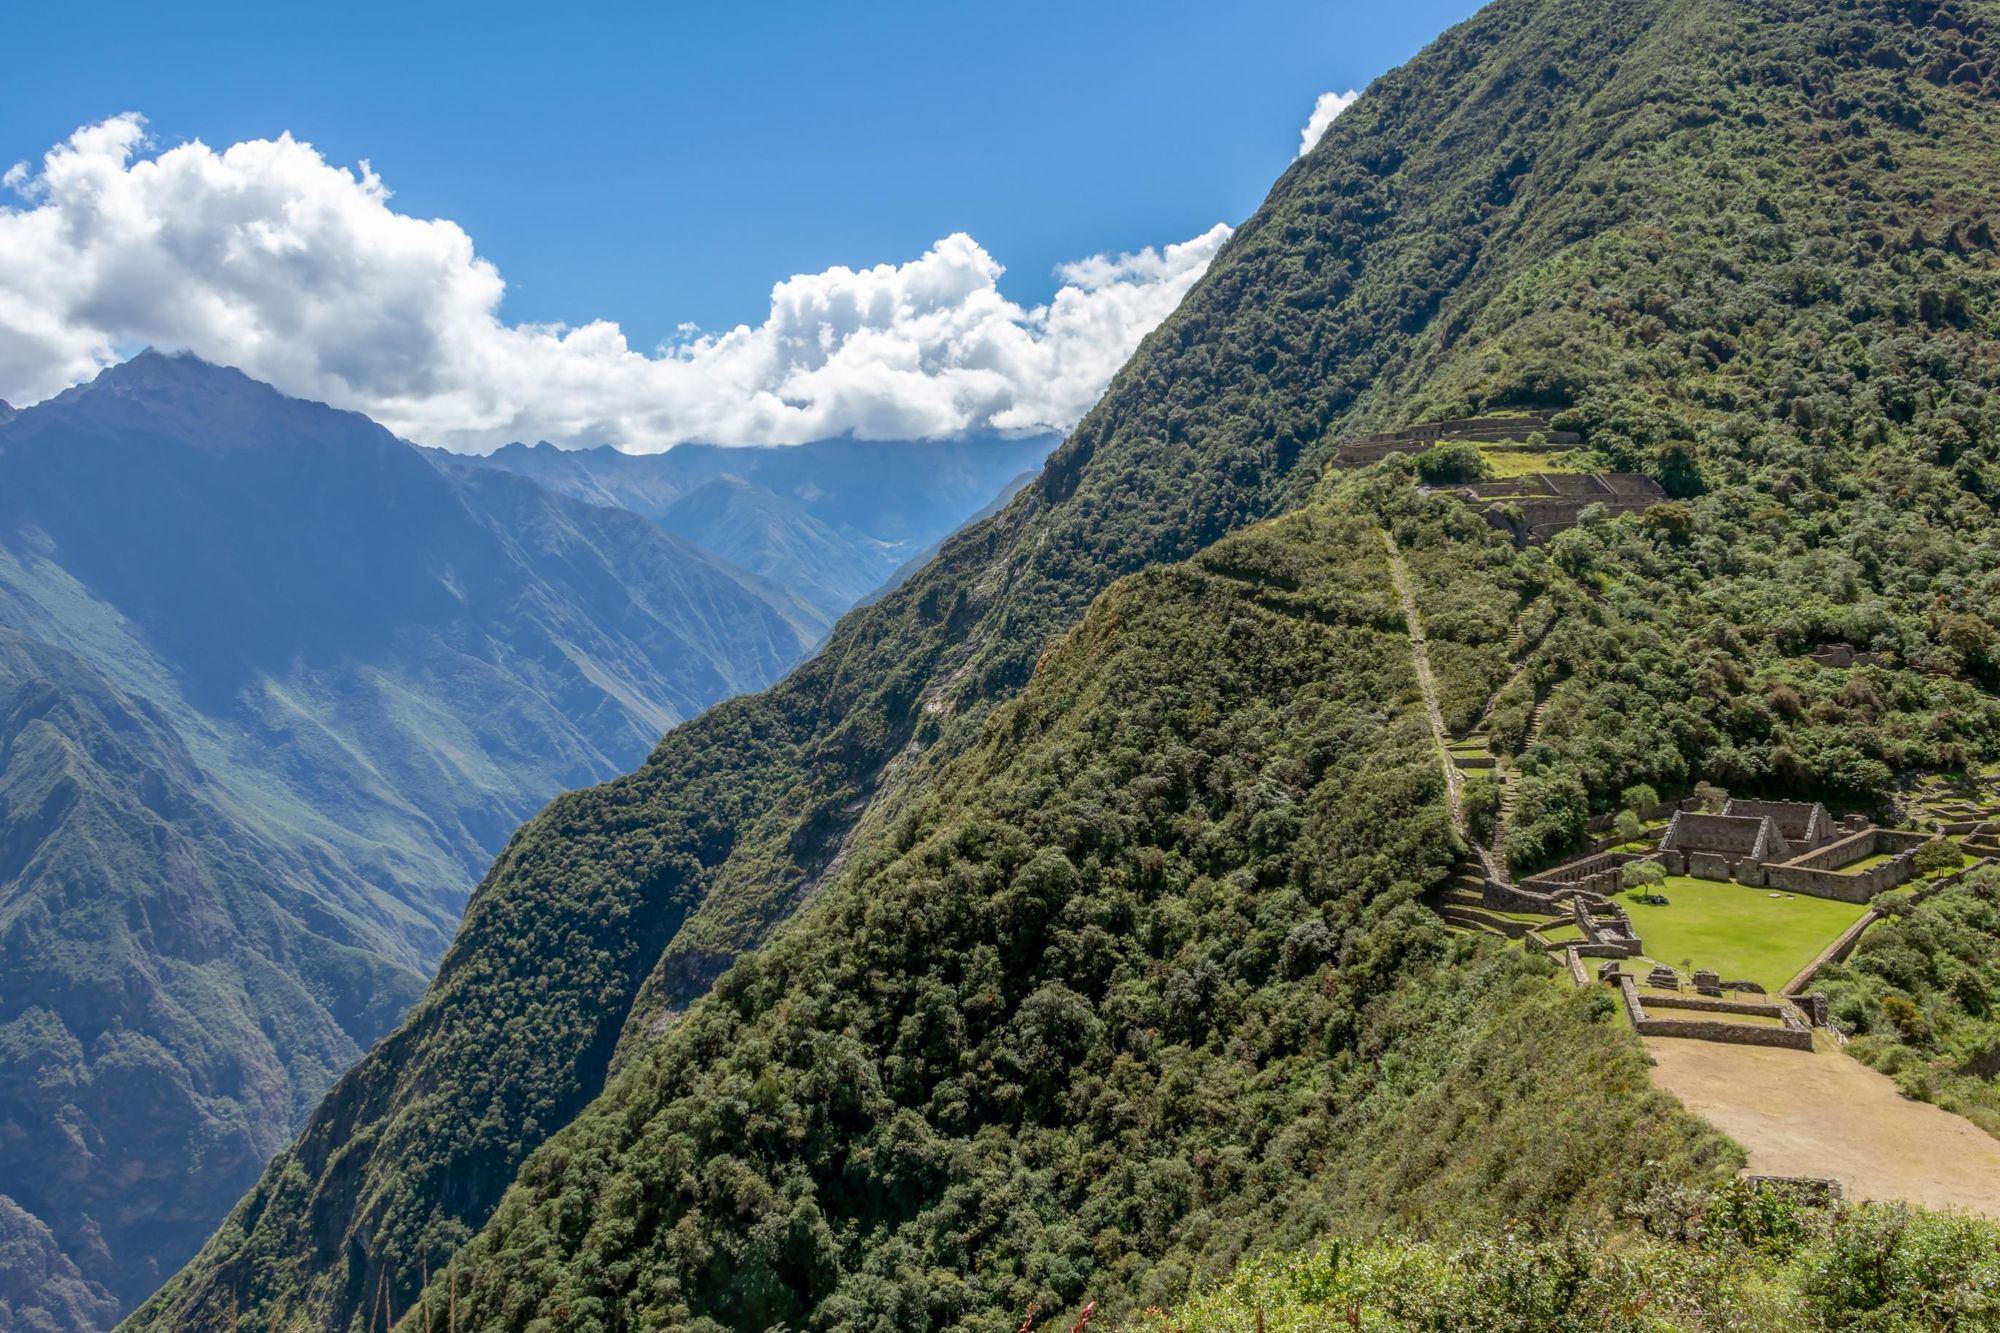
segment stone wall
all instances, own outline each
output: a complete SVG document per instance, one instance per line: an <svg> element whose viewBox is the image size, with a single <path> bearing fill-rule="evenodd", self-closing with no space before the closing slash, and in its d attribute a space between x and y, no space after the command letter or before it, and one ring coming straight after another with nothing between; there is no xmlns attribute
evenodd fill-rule
<svg viewBox="0 0 2000 1333"><path fill-rule="evenodd" d="M1839 839L1786 863L1796 868L1834 871L1876 853L1881 830L1871 829Z"/></svg>
<svg viewBox="0 0 2000 1333"><path fill-rule="evenodd" d="M1682 811L1675 815L1662 841L1662 849L1718 853L1739 857L1752 854L1761 842L1768 842L1767 831L1776 827L1765 818L1688 812Z"/></svg>
<svg viewBox="0 0 2000 1333"><path fill-rule="evenodd" d="M1786 862L1786 867L1830 871L1837 870L1873 855L1884 853L1897 854L1914 851L1930 839L1928 835L1916 832L1869 827Z"/></svg>
<svg viewBox="0 0 2000 1333"><path fill-rule="evenodd" d="M1522 881L1523 885L1535 891L1547 893L1563 888L1579 887L1607 873L1614 875L1624 864L1643 858L1639 853L1616 853L1607 851L1584 856L1530 876Z"/></svg>
<svg viewBox="0 0 2000 1333"><path fill-rule="evenodd" d="M1735 877L1736 863L1726 856L1718 853L1704 852L1688 853L1685 858L1686 874L1700 879L1720 881L1732 881Z"/></svg>
<svg viewBox="0 0 2000 1333"><path fill-rule="evenodd" d="M1726 816L1773 819L1787 841L1809 847L1819 847L1834 839L1838 833L1836 823L1823 804L1779 801L1763 801L1732 798L1725 802L1722 813Z"/></svg>
<svg viewBox="0 0 2000 1333"><path fill-rule="evenodd" d="M1621 998L1634 1028L1640 1035L1693 1039L1811 1051L1813 1042L1811 1030L1790 1016L1783 1027L1728 1022L1724 1019L1662 1019L1649 1016L1646 1002L1642 1002L1634 979L1628 973L1619 978ZM1656 1000L1649 1002L1665 1008L1670 1006Z"/></svg>
<svg viewBox="0 0 2000 1333"><path fill-rule="evenodd" d="M1803 895L1857 904L1869 902L1878 894L1908 881L1913 874L1912 857L1906 852L1889 861L1855 872L1815 870L1791 865L1763 867L1761 883L1767 887Z"/></svg>
<svg viewBox="0 0 2000 1333"><path fill-rule="evenodd" d="M1508 884L1489 878L1482 885L1482 902L1488 908L1501 911L1536 913L1552 916L1564 915L1568 910L1566 904L1556 902L1548 893L1536 891L1521 885Z"/></svg>
<svg viewBox="0 0 2000 1333"><path fill-rule="evenodd" d="M1790 1011L1786 1005L1666 993L1645 996L1642 1003L1648 1010L1663 1009L1676 1009L1702 1012L1720 1015L1735 1014L1786 1019Z"/></svg>

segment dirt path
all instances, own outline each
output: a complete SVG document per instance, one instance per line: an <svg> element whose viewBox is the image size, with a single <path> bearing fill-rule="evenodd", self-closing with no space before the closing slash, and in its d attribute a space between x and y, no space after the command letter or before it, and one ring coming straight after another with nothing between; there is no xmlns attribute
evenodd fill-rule
<svg viewBox="0 0 2000 1333"><path fill-rule="evenodd" d="M1655 1062L1654 1081L1748 1150L1750 1173L1839 1178L1854 1199L1902 1200L1932 1208L1960 1208L2000 1217L2000 1143L1964 1119L1930 1105L1902 1098L1892 1081L1837 1050L1796 1051L1659 1037L1643 1039Z"/></svg>

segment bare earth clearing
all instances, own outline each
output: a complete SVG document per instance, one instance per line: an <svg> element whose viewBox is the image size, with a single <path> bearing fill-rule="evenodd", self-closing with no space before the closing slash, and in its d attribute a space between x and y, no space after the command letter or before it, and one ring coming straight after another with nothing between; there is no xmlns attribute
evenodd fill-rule
<svg viewBox="0 0 2000 1333"><path fill-rule="evenodd" d="M1901 1096L1891 1080L1824 1044L1814 1053L1671 1038L1643 1040L1656 1063L1654 1081L1748 1150L1750 1173L1839 1178L1852 1199L1901 1200L1935 1209L1960 1208L2000 1218L2000 1143L1961 1117Z"/></svg>

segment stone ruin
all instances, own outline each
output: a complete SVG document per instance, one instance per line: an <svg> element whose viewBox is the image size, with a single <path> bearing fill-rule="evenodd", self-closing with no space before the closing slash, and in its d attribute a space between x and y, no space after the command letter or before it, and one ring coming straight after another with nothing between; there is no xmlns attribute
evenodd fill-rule
<svg viewBox="0 0 2000 1333"><path fill-rule="evenodd" d="M1671 969L1659 967L1648 978L1649 987L1676 993L1642 997L1633 976L1621 973L1614 981L1634 1030L1645 1036L1673 1037L1809 1051L1813 1048L1812 1030L1803 1014L1788 1004L1773 1005L1705 996L1689 997L1678 993L1678 979ZM1777 1022L1752 1023L1740 1020L1751 1017Z"/></svg>
<svg viewBox="0 0 2000 1333"><path fill-rule="evenodd" d="M1543 541L1578 522L1584 511L1597 504L1613 515L1641 511L1667 499L1664 490L1652 478L1636 473L1565 474L1537 473L1451 487L1449 492L1522 545ZM1441 444L1459 443L1497 446L1514 453L1562 453L1584 445L1581 434L1554 429L1548 408L1506 415L1423 423L1394 431L1350 437L1336 446L1335 466L1358 469L1395 454L1420 453Z"/></svg>
<svg viewBox="0 0 2000 1333"><path fill-rule="evenodd" d="M1536 473L1516 477L1465 484L1451 488L1451 493L1497 528L1508 533L1519 546L1541 542L1577 524L1586 510L1599 505L1610 516L1640 512L1668 499L1662 487L1650 477L1634 473L1598 473L1582 474Z"/></svg>
<svg viewBox="0 0 2000 1333"><path fill-rule="evenodd" d="M1924 834L1879 828L1858 815L1837 823L1822 804L1730 799L1719 814L1678 811L1654 854L1670 874L1778 890L1860 904L1914 876L1913 853L1929 839ZM1855 871L1846 868L1884 853L1890 858Z"/></svg>
<svg viewBox="0 0 2000 1333"><path fill-rule="evenodd" d="M1888 666L1888 659L1882 654L1870 651L1861 651L1846 643L1837 643L1823 646L1809 654L1809 659L1822 666L1835 669L1845 669L1857 666Z"/></svg>
<svg viewBox="0 0 2000 1333"><path fill-rule="evenodd" d="M1524 412L1518 415L1462 419L1419 424L1395 431L1353 437L1339 443L1335 457L1336 466L1356 469L1397 453L1418 453L1442 443L1474 443L1503 445L1515 451L1558 452L1575 448L1584 443L1579 433L1554 430L1546 410ZM1537 434L1543 438L1540 444L1531 442Z"/></svg>

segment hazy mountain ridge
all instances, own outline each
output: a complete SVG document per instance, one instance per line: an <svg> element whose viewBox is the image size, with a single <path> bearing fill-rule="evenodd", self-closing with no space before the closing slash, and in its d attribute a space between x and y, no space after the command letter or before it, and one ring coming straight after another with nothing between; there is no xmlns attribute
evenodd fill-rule
<svg viewBox="0 0 2000 1333"><path fill-rule="evenodd" d="M514 471L573 498L628 509L791 592L826 618L821 629L893 576L896 571L980 512L1025 470L1039 467L1056 441L1050 438L977 435L962 439L906 442L836 439L795 446L743 447L684 445L661 454L632 455L608 448L572 450L513 444L484 457L453 457L460 465Z"/></svg>

